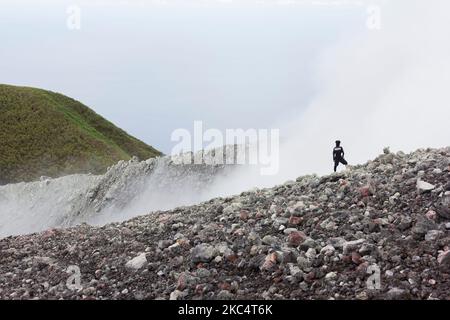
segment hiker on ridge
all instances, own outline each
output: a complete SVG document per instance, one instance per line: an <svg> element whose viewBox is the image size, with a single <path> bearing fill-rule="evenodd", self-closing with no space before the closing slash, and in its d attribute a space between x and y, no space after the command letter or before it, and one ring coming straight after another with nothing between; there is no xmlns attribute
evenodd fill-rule
<svg viewBox="0 0 450 320"><path fill-rule="evenodd" d="M348 164L346 160L344 158L344 150L342 146L340 146L341 142L341 141L338 140L334 143L336 143L336 145L333 150L334 171L335 173L337 170L337 166L338 168L339 163L346 165Z"/></svg>

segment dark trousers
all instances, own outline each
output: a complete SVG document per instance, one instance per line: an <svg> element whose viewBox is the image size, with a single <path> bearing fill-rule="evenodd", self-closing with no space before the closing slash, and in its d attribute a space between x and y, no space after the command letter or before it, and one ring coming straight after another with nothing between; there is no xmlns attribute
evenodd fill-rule
<svg viewBox="0 0 450 320"><path fill-rule="evenodd" d="M349 163L343 158L338 158L334 160L334 172L338 171L337 170L337 166L338 168L339 163L343 163L341 164L346 165Z"/></svg>

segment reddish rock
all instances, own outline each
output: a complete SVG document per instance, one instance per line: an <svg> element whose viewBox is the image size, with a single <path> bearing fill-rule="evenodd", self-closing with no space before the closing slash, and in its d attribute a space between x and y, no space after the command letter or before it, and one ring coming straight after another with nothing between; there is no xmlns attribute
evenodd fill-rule
<svg viewBox="0 0 450 320"><path fill-rule="evenodd" d="M368 262L364 262L359 265L357 265L359 266L355 269L362 274L365 274L367 271L367 267L368 269L369 264Z"/></svg>
<svg viewBox="0 0 450 320"><path fill-rule="evenodd" d="M238 258L239 257L235 254L230 254L232 255L227 255L226 258L228 261L234 263Z"/></svg>
<svg viewBox="0 0 450 320"><path fill-rule="evenodd" d="M44 231L41 235L42 239L45 240L46 240L54 236L58 235L59 231L56 229L51 229Z"/></svg>
<svg viewBox="0 0 450 320"><path fill-rule="evenodd" d="M359 192L362 197L367 197L373 194L372 189L370 186L366 186L359 188Z"/></svg>
<svg viewBox="0 0 450 320"><path fill-rule="evenodd" d="M191 247L190 242L188 239L185 239L184 238L176 240L176 244L177 243L181 246L187 249Z"/></svg>
<svg viewBox="0 0 450 320"><path fill-rule="evenodd" d="M430 220L435 220L437 217L437 213L435 211L431 210L430 210L426 213L426 217Z"/></svg>
<svg viewBox="0 0 450 320"><path fill-rule="evenodd" d="M230 291L231 290L231 286L230 284L226 282L221 282L223 283L219 283L218 286L219 289L224 290Z"/></svg>
<svg viewBox="0 0 450 320"><path fill-rule="evenodd" d="M281 277L275 277L273 280L274 283L278 283L282 282L283 278Z"/></svg>
<svg viewBox="0 0 450 320"><path fill-rule="evenodd" d="M276 253L271 253L267 255L264 261L264 262L261 267L261 270L269 270L273 268L276 265L277 259Z"/></svg>
<svg viewBox="0 0 450 320"><path fill-rule="evenodd" d="M176 289L182 291L186 288L187 284L186 278L184 274L181 274L178 279L177 284L177 285Z"/></svg>
<svg viewBox="0 0 450 320"><path fill-rule="evenodd" d="M342 261L345 263L350 263L352 260L351 256L347 255L345 255L342 257Z"/></svg>
<svg viewBox="0 0 450 320"><path fill-rule="evenodd" d="M289 220L289 224L292 225L299 225L301 223L303 219L300 217L295 216L291 216Z"/></svg>
<svg viewBox="0 0 450 320"><path fill-rule="evenodd" d="M305 279L307 282L311 282L315 279L316 275L315 277L315 273L316 272L312 271L310 272L306 275Z"/></svg>
<svg viewBox="0 0 450 320"><path fill-rule="evenodd" d="M240 219L244 221L246 221L248 219L249 215L249 211L247 210L241 210L240 213Z"/></svg>
<svg viewBox="0 0 450 320"><path fill-rule="evenodd" d="M290 245L296 247L300 245L306 238L306 236L303 232L299 231L292 231L288 236L288 241Z"/></svg>

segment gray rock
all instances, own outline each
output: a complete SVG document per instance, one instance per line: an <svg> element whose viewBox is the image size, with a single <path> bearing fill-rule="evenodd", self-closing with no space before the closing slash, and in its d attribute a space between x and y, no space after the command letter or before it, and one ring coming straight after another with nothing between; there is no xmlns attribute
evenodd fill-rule
<svg viewBox="0 0 450 320"><path fill-rule="evenodd" d="M350 253L353 251L358 251L361 246L365 241L365 239L357 239L359 240L349 241L344 243L343 246L343 253L346 254Z"/></svg>
<svg viewBox="0 0 450 320"><path fill-rule="evenodd" d="M427 182L423 181L419 179L417 181L417 188L419 191L420 192L426 192L431 191L436 188L435 187L435 186Z"/></svg>
<svg viewBox="0 0 450 320"><path fill-rule="evenodd" d="M178 290L176 290L172 292L171 291L170 298L168 299L173 300L179 300L185 298L188 294L187 292Z"/></svg>
<svg viewBox="0 0 450 320"><path fill-rule="evenodd" d="M443 232L438 230L431 230L427 232L425 236L425 241L435 241L440 238L443 234Z"/></svg>
<svg viewBox="0 0 450 320"><path fill-rule="evenodd" d="M128 261L125 265L126 268L130 269L135 271L141 269L147 262L146 255L147 254L143 253Z"/></svg>
<svg viewBox="0 0 450 320"><path fill-rule="evenodd" d="M386 298L390 300L399 300L408 299L409 297L409 293L405 290L397 288L391 288L386 294Z"/></svg>
<svg viewBox="0 0 450 320"><path fill-rule="evenodd" d="M274 236L268 235L267 235L263 237L262 242L267 245L272 245L278 242L278 238Z"/></svg>
<svg viewBox="0 0 450 320"><path fill-rule="evenodd" d="M283 233L287 235L291 234L290 233L298 231L296 228L287 228L283 230Z"/></svg>
<svg viewBox="0 0 450 320"><path fill-rule="evenodd" d="M439 216L445 219L450 219L450 196L444 196L442 200L437 204L436 211Z"/></svg>
<svg viewBox="0 0 450 320"><path fill-rule="evenodd" d="M412 233L415 239L419 240L424 239L425 234L429 231L437 229L437 225L432 221L423 217L419 217L415 225L412 229Z"/></svg>
<svg viewBox="0 0 450 320"><path fill-rule="evenodd" d="M411 218L409 217L402 217L402 218L399 224L398 223L398 228L402 231L404 231L412 227L413 222Z"/></svg>
<svg viewBox="0 0 450 320"><path fill-rule="evenodd" d="M441 252L438 257L438 262L441 269L445 270L450 271L450 250L446 250L446 251Z"/></svg>
<svg viewBox="0 0 450 320"><path fill-rule="evenodd" d="M343 249L343 247L346 242L346 240L340 237L336 237L334 238L329 238L327 242L327 243L331 245L335 248L341 250L339 249Z"/></svg>
<svg viewBox="0 0 450 320"><path fill-rule="evenodd" d="M192 254L191 252L192 257L192 261L195 263L202 262L209 262L214 259L218 252L217 252L216 248L210 245L206 244L203 243L198 245L192 249Z"/></svg>

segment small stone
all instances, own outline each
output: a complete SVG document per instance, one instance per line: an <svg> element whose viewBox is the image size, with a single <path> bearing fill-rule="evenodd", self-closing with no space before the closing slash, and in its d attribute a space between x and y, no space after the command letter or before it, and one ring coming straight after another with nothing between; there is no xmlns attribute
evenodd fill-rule
<svg viewBox="0 0 450 320"><path fill-rule="evenodd" d="M141 254L127 262L125 266L126 268L137 271L138 270L142 268L147 262L146 255L147 254L143 253Z"/></svg>
<svg viewBox="0 0 450 320"><path fill-rule="evenodd" d="M358 189L360 190L358 190L361 196L361 197L365 198L363 197L368 197L372 195L373 193L373 191L371 187L369 186L364 186L360 188Z"/></svg>
<svg viewBox="0 0 450 320"><path fill-rule="evenodd" d="M299 267L294 265L294 264L291 263L288 265L290 274L295 277L296 276L302 273L302 272Z"/></svg>
<svg viewBox="0 0 450 320"><path fill-rule="evenodd" d="M176 291L173 291L170 295L169 299L172 300L176 300L183 299L187 294L179 290L174 290Z"/></svg>
<svg viewBox="0 0 450 320"><path fill-rule="evenodd" d="M192 257L192 261L195 263L204 262L209 262L214 259L217 254L217 253L216 249L212 246L207 244L200 244L198 245L192 249L192 254L191 252Z"/></svg>
<svg viewBox="0 0 450 320"><path fill-rule="evenodd" d="M436 230L436 224L431 220L429 220L423 217L419 217L419 218L415 225L412 229L411 231L413 235L413 237L417 240L423 240L428 231L432 230Z"/></svg>
<svg viewBox="0 0 450 320"><path fill-rule="evenodd" d="M352 251L356 251L360 249L359 248L365 241L365 239L357 239L359 240L349 241L344 243L343 246L343 252L344 254L348 254Z"/></svg>
<svg viewBox="0 0 450 320"><path fill-rule="evenodd" d="M288 236L288 242L291 246L296 247L300 245L306 238L306 236L303 232L297 231L292 231Z"/></svg>
<svg viewBox="0 0 450 320"><path fill-rule="evenodd" d="M306 270L310 268L311 264L309 260L304 257L301 257L301 256L297 258L297 263L300 268L305 271Z"/></svg>
<svg viewBox="0 0 450 320"><path fill-rule="evenodd" d="M315 240L311 238L307 238L301 243L300 248L305 251L306 251L310 248L316 248L317 245Z"/></svg>
<svg viewBox="0 0 450 320"><path fill-rule="evenodd" d="M419 192L428 192L433 190L434 188L435 190L435 186L425 181L418 179L416 185Z"/></svg>
<svg viewBox="0 0 450 320"><path fill-rule="evenodd" d="M335 272L330 272L326 274L325 279L328 280L333 280L337 278L337 273Z"/></svg>
<svg viewBox="0 0 450 320"><path fill-rule="evenodd" d="M200 278L207 278L211 276L211 272L207 269L203 268L199 268L197 271L197 276Z"/></svg>
<svg viewBox="0 0 450 320"><path fill-rule="evenodd" d="M240 219L244 221L248 220L249 215L249 211L247 210L241 210L240 213Z"/></svg>
<svg viewBox="0 0 450 320"><path fill-rule="evenodd" d="M448 250L441 252L438 256L438 262L440 267L444 270L450 270L450 250Z"/></svg>
<svg viewBox="0 0 450 320"><path fill-rule="evenodd" d="M52 258L48 257L35 256L33 259L34 262L38 264L46 265L50 265L54 264L56 260Z"/></svg>
<svg viewBox="0 0 450 320"><path fill-rule="evenodd" d="M392 288L386 293L386 297L391 300L401 300L406 299L410 296L409 295L405 290L397 288Z"/></svg>
<svg viewBox="0 0 450 320"><path fill-rule="evenodd" d="M215 248L218 254L219 254L226 258L234 254L234 252L230 249L226 243L222 243L218 245Z"/></svg>
<svg viewBox="0 0 450 320"><path fill-rule="evenodd" d="M437 213L435 211L431 210L430 210L426 213L426 217L430 220L436 220L437 217Z"/></svg>
<svg viewBox="0 0 450 320"><path fill-rule="evenodd" d="M315 258L316 256L316 250L312 248L311 248L309 249L308 249L305 255L309 260L311 260Z"/></svg>
<svg viewBox="0 0 450 320"><path fill-rule="evenodd" d="M177 281L177 285L176 289L181 291L189 287L192 287L196 285L197 283L197 279L188 272L184 272L180 274ZM202 269L204 268L200 268L199 270Z"/></svg>
<svg viewBox="0 0 450 320"><path fill-rule="evenodd" d="M353 263L358 264L358 265L362 263L361 256L356 252L352 252L351 259Z"/></svg>
<svg viewBox="0 0 450 320"><path fill-rule="evenodd" d="M263 237L262 242L263 243L267 245L271 245L275 244L278 240L276 237L268 235L267 235Z"/></svg>
<svg viewBox="0 0 450 320"><path fill-rule="evenodd" d="M357 292L356 299L361 300L367 300L368 298L367 292L363 291L358 293Z"/></svg>
<svg viewBox="0 0 450 320"><path fill-rule="evenodd" d="M289 224L292 225L296 226L300 224L301 224L301 223L303 219L301 217L295 216L291 216L289 219Z"/></svg>
<svg viewBox="0 0 450 320"><path fill-rule="evenodd" d="M437 213L439 216L445 219L450 219L450 195L445 195L442 200L438 203L436 207ZM447 190L446 194L448 192Z"/></svg>
<svg viewBox="0 0 450 320"><path fill-rule="evenodd" d="M402 217L402 218L399 224L398 225L398 229L402 231L404 231L412 227L412 222L413 222L411 218L409 217Z"/></svg>
<svg viewBox="0 0 450 320"><path fill-rule="evenodd" d="M310 271L306 276L305 279L306 281L311 282L316 278L316 275L314 271Z"/></svg>
<svg viewBox="0 0 450 320"><path fill-rule="evenodd" d="M339 249L343 249L344 245L347 241L344 239L340 237L335 237L337 238L332 238L328 239L328 244L332 245L334 248Z"/></svg>
<svg viewBox="0 0 450 320"><path fill-rule="evenodd" d="M287 235L292 234L290 233L295 232L299 231L295 228L287 228L283 230L283 233Z"/></svg>
<svg viewBox="0 0 450 320"><path fill-rule="evenodd" d="M226 290L221 290L217 296L218 299L221 300L232 300L234 297L234 293L233 295L230 291Z"/></svg>
<svg viewBox="0 0 450 320"><path fill-rule="evenodd" d="M443 233L442 231L436 230L429 230L425 236L425 241L435 241L440 238L440 237Z"/></svg>
<svg viewBox="0 0 450 320"><path fill-rule="evenodd" d="M162 250L170 246L173 242L170 240L161 240L159 241L158 242L158 248Z"/></svg>
<svg viewBox="0 0 450 320"><path fill-rule="evenodd" d="M323 247L320 252L326 255L327 256L332 256L334 254L335 250L335 249L332 245L328 245L324 247Z"/></svg>

